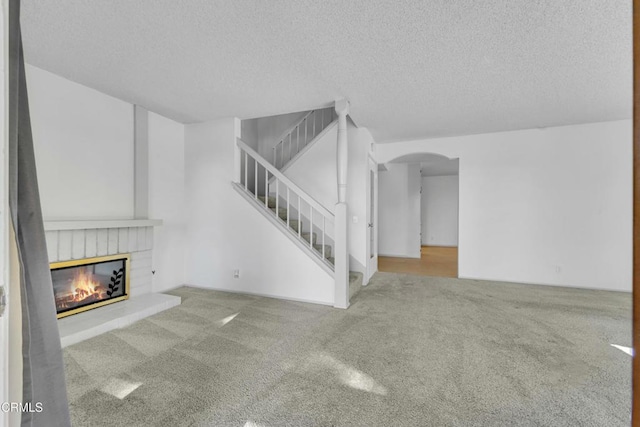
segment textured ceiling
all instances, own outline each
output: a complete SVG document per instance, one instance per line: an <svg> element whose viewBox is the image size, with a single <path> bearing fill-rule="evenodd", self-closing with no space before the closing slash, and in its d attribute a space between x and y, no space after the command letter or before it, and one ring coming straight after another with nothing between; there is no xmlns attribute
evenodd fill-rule
<svg viewBox="0 0 640 427"><path fill-rule="evenodd" d="M250 118L305 110L330 104L335 99L345 97L351 101L351 116L358 125L368 128L378 142L417 138L479 133L627 118L631 117L631 0L413 0L291 0L287 1L239 0L115 0L105 1L73 0L23 0L22 22L26 57L31 64L183 122L195 122L230 116Z"/></svg>

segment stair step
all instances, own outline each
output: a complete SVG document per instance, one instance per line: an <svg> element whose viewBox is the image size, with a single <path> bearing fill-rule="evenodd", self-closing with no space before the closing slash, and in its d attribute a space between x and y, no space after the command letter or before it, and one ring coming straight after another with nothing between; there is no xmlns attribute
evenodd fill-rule
<svg viewBox="0 0 640 427"><path fill-rule="evenodd" d="M276 197L272 196L269 196L268 200L268 204L269 208L275 208L276 206ZM265 197L263 196L259 196L258 199L261 200L262 204L266 203L265 202Z"/></svg>
<svg viewBox="0 0 640 427"><path fill-rule="evenodd" d="M297 234L298 233L300 225L300 222L297 220L290 220L289 223L290 228L294 230Z"/></svg>
<svg viewBox="0 0 640 427"><path fill-rule="evenodd" d="M280 208L279 206L278 211L278 216L282 219L286 221L287 217L287 209L285 208ZM276 208L274 207L270 207L270 210L275 213L276 212Z"/></svg>
<svg viewBox="0 0 640 427"><path fill-rule="evenodd" d="M349 273L349 292L350 300L359 292L362 287L363 281L363 274L359 272L351 271Z"/></svg>
<svg viewBox="0 0 640 427"><path fill-rule="evenodd" d="M324 246L325 254L325 258L329 259L330 258L331 258L332 247L329 245L324 245ZM322 254L322 247L323 245L319 244L314 244L313 246L315 250Z"/></svg>
<svg viewBox="0 0 640 427"><path fill-rule="evenodd" d="M302 233L301 234L302 238L307 242L309 242L310 236L311 234L312 238L313 242L311 242L315 245L317 241L317 233L304 232Z"/></svg>

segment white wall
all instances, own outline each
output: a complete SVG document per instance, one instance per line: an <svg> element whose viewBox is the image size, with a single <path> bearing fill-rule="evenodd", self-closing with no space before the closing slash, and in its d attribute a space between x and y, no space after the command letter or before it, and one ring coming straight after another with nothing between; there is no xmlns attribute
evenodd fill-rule
<svg viewBox="0 0 640 427"><path fill-rule="evenodd" d="M159 292L185 284L185 236L186 232L184 187L185 163L184 125L156 114L149 113L148 127L149 149L149 217L154 218L159 218L163 220L163 225L154 229L154 248L152 262L152 267L155 272L153 279L153 292Z"/></svg>
<svg viewBox="0 0 640 427"><path fill-rule="evenodd" d="M379 162L387 162L399 156L421 152L429 152L460 159L459 185L459 276L465 278L489 279L518 282L630 291L632 260L632 124L629 120L570 126L383 144L376 145L376 155Z"/></svg>
<svg viewBox="0 0 640 427"><path fill-rule="evenodd" d="M333 278L329 275L266 218L238 194L232 187L234 172L235 138L240 135L240 121L236 119L225 119L217 121L186 126L185 135L185 208L187 213L186 268L186 282L192 285L210 288L260 294L329 304L333 304L334 290ZM234 269L240 269L240 278L233 279Z"/></svg>
<svg viewBox="0 0 640 427"><path fill-rule="evenodd" d="M367 263L366 243L367 235L367 225L366 221L367 199L368 157L373 140L368 130L358 128L348 119L348 187L347 198L350 222L348 226L350 265L351 270L364 273ZM336 169L337 125L333 125L326 133L311 146L307 151L285 170L284 174L302 189L331 212L335 212L335 205L337 201L337 173Z"/></svg>
<svg viewBox="0 0 640 427"><path fill-rule="evenodd" d="M337 125L334 125L319 139L305 151L303 155L290 165L283 173L312 197L331 212L334 213L337 200L337 183L336 160L337 138ZM355 161L351 156L354 146L349 139L349 156L350 164L349 171L351 172L351 163Z"/></svg>
<svg viewBox="0 0 640 427"><path fill-rule="evenodd" d="M241 139L254 150L259 151L258 119L241 120ZM243 177L243 181L244 183L245 169L247 166L246 177L248 189L254 191L256 186L255 175L255 165L253 162L249 162L245 165L245 161L241 161L241 172L240 176ZM258 189L264 189L264 174L259 174ZM260 191L259 194L263 195L264 191Z"/></svg>
<svg viewBox="0 0 640 427"><path fill-rule="evenodd" d="M386 256L416 258L420 258L420 195L421 177L419 164L388 164L388 170L379 173L379 196L378 212L379 216L378 229L378 252L380 256Z"/></svg>
<svg viewBox="0 0 640 427"><path fill-rule="evenodd" d="M258 151L259 139L258 127L258 123L259 119L251 119L247 120L241 120L241 137L244 142L257 151Z"/></svg>
<svg viewBox="0 0 640 427"><path fill-rule="evenodd" d="M422 177L421 212L421 227L422 245L441 246L450 246L454 247L458 245L458 175L448 175L446 176L428 176Z"/></svg>
<svg viewBox="0 0 640 427"><path fill-rule="evenodd" d="M42 207L45 220L61 219L128 218L133 217L133 105L122 101L30 65L26 68L32 126Z"/></svg>
<svg viewBox="0 0 640 427"><path fill-rule="evenodd" d="M45 220L106 218L113 219L133 218L134 213L134 126L133 105L78 84L33 66L27 66L28 87L42 207ZM149 175L149 217L163 219L163 226L155 228L153 258L149 267L156 272L153 278L153 291L158 292L184 284L185 223L184 206L184 125L150 112L148 117Z"/></svg>

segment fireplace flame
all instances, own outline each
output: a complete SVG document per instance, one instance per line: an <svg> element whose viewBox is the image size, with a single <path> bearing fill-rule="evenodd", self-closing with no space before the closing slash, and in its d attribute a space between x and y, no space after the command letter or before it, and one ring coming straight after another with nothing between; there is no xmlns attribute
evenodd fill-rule
<svg viewBox="0 0 640 427"><path fill-rule="evenodd" d="M81 303L96 301L106 298L106 289L100 282L95 279L92 274L82 267L75 274L69 288L69 292L65 295L56 298L56 304L58 309L64 309L73 307Z"/></svg>
<svg viewBox="0 0 640 427"><path fill-rule="evenodd" d="M102 297L101 292L105 290L102 285L97 281L93 279L93 276L84 269L80 269L75 276L71 286L75 302L81 301L92 296Z"/></svg>

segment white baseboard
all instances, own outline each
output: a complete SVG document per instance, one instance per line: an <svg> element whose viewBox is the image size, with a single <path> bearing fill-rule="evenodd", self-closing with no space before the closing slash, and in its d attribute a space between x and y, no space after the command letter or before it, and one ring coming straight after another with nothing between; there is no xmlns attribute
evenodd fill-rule
<svg viewBox="0 0 640 427"><path fill-rule="evenodd" d="M189 286L191 285L183 284L178 284L180 285L173 286L166 289L161 290L163 291L158 291L154 290L154 292L159 293L164 293L183 287Z"/></svg>
<svg viewBox="0 0 640 427"><path fill-rule="evenodd" d="M234 290L223 288L189 284L182 285L182 286L214 291L248 295L255 296L298 302L322 305L333 307L333 303L321 301L306 299L281 296L272 294L239 290Z"/></svg>
<svg viewBox="0 0 640 427"><path fill-rule="evenodd" d="M416 259L420 259L421 257L419 253L418 256L412 256L404 254L388 254L378 253L378 257L388 257L399 258Z"/></svg>
<svg viewBox="0 0 640 427"><path fill-rule="evenodd" d="M470 280L489 281L505 283L525 285L543 286L563 288L579 289L583 290L606 291L626 293L633 293L629 290L614 289L598 287L588 287L576 285L562 284L545 283L537 282L529 282L512 280L489 278L467 276L459 275L458 279Z"/></svg>

